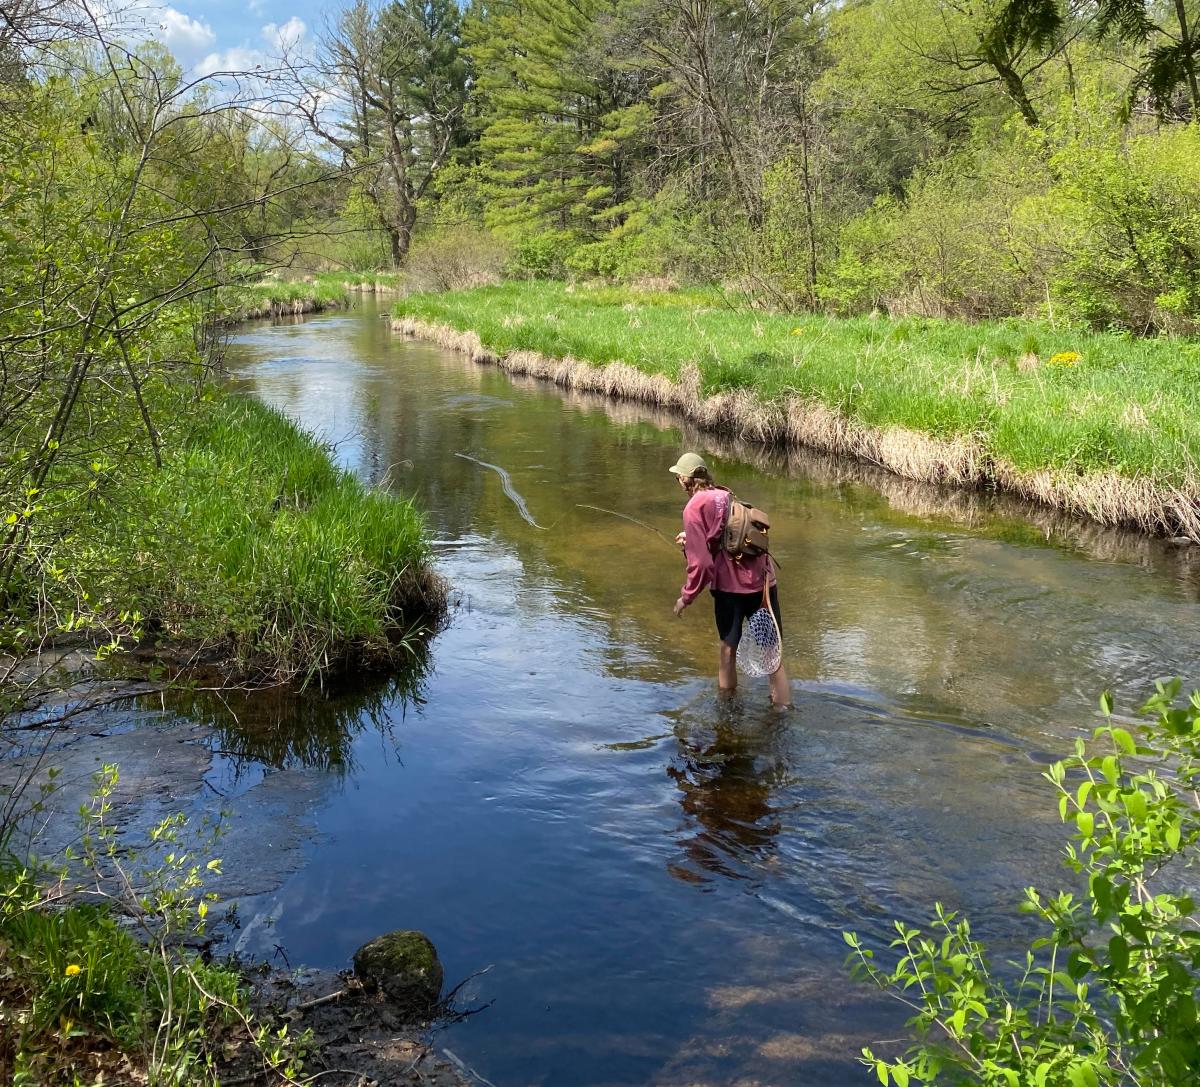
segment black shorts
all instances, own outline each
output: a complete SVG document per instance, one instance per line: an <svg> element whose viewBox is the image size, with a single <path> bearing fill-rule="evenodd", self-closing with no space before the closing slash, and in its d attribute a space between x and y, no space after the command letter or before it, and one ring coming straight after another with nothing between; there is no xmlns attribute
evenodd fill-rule
<svg viewBox="0 0 1200 1087"><path fill-rule="evenodd" d="M761 591L749 593L736 593L712 590L716 625L719 639L724 644L736 650L741 638L744 622L762 606L763 595ZM782 634L782 624L777 587L773 584L769 591L770 605Z"/></svg>

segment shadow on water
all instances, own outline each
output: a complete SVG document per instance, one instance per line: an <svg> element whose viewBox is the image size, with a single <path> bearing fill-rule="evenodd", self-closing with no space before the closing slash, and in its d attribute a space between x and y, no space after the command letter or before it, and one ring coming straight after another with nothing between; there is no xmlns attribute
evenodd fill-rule
<svg viewBox="0 0 1200 1087"><path fill-rule="evenodd" d="M223 760L224 777L235 783L248 771L304 768L329 772L341 777L355 772L354 743L362 734L373 731L399 756L400 741L396 734L397 719L421 705L430 661L429 644L416 642L410 666L398 674L358 677L319 689L298 690L282 687L240 691L185 690L154 696L151 701L175 715L210 727L212 753Z"/></svg>

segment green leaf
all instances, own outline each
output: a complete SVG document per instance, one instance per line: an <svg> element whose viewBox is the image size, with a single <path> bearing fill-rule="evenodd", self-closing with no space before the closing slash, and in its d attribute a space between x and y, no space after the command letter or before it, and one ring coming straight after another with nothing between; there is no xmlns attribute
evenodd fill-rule
<svg viewBox="0 0 1200 1087"><path fill-rule="evenodd" d="M1123 799L1125 807L1131 819L1139 822L1145 818L1147 810L1147 802L1145 794L1141 790L1137 790L1123 795Z"/></svg>
<svg viewBox="0 0 1200 1087"><path fill-rule="evenodd" d="M1115 726L1111 731L1114 742L1127 754L1132 755L1136 753L1136 745L1131 735L1127 730Z"/></svg>
<svg viewBox="0 0 1200 1087"><path fill-rule="evenodd" d="M1128 971L1130 955L1128 942L1118 933L1110 939L1108 947L1111 968L1118 974L1124 974Z"/></svg>
<svg viewBox="0 0 1200 1087"><path fill-rule="evenodd" d="M1094 830L1094 817L1091 812L1083 811L1077 813L1075 819L1079 833L1084 839L1088 839L1092 837Z"/></svg>
<svg viewBox="0 0 1200 1087"><path fill-rule="evenodd" d="M1100 707L1102 712L1107 716L1111 716L1113 709L1113 696L1111 690L1106 690L1101 693L1100 700Z"/></svg>
<svg viewBox="0 0 1200 1087"><path fill-rule="evenodd" d="M1099 1079L1094 1067L1089 1063L1080 1063L1069 1068L1067 1074L1071 1087L1098 1087Z"/></svg>

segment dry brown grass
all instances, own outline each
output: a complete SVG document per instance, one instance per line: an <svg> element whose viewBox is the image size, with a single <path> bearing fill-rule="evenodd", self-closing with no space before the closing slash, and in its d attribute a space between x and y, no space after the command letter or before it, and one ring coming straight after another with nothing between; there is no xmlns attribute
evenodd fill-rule
<svg viewBox="0 0 1200 1087"><path fill-rule="evenodd" d="M1110 472L1072 473L1022 470L992 458L976 439L968 434L947 440L902 427L875 428L858 423L817 401L792 397L782 404L764 402L747 389L702 397L698 369L686 366L678 382L617 362L600 367L574 358L553 359L537 352L520 350L501 356L483 346L478 335L410 318L397 318L392 323L393 331L467 354L475 362L498 365L509 372L549 380L566 389L586 391L676 411L703 430L760 443L783 443L868 462L909 481L972 488L989 488L1108 526L1127 526L1155 535L1185 535L1200 541L1200 505L1195 494Z"/></svg>

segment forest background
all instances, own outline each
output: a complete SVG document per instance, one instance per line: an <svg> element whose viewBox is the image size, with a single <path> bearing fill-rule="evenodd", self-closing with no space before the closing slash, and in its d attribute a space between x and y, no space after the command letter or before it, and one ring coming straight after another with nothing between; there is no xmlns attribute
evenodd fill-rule
<svg viewBox="0 0 1200 1087"><path fill-rule="evenodd" d="M332 21L313 57L339 124L325 133L347 163L376 165L353 174L334 204L341 229L383 230L380 242L363 233L339 255L350 266L400 264L408 257L430 287L459 286L490 274L729 284L770 308L973 318L1035 315L1142 334L1191 330L1200 308L1200 106L1196 4L1125 2L868 0L852 3L731 3L714 0L506 0L456 5L433 0L374 8L359 3Z"/></svg>

